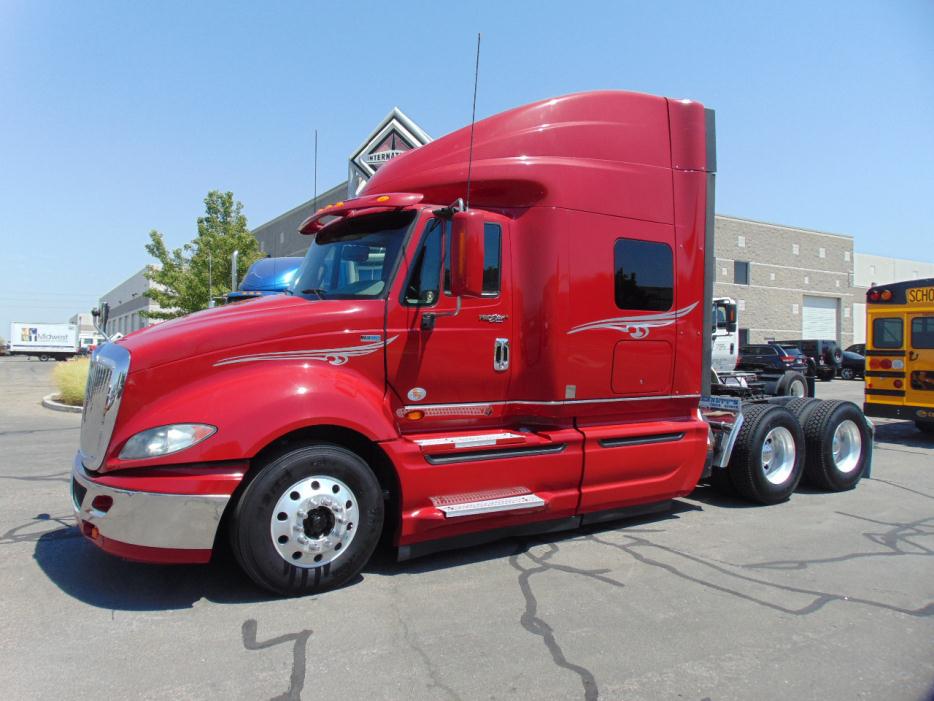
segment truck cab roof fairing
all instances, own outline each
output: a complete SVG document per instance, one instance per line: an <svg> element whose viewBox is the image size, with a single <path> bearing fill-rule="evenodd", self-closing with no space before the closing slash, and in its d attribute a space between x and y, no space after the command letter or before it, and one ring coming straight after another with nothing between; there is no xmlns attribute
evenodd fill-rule
<svg viewBox="0 0 934 701"><path fill-rule="evenodd" d="M672 142L669 133L670 112L681 125L691 124L693 112L698 111L703 125L703 105L624 91L603 91L568 95L513 109L475 123L470 204L490 208L557 206L667 223L672 222L671 195ZM419 192L430 202L451 202L465 194L471 128L466 127L398 157L381 168L362 191L366 195L387 192ZM694 152L678 143L678 153ZM695 157L689 159L691 167L700 165Z"/></svg>
<svg viewBox="0 0 934 701"><path fill-rule="evenodd" d="M338 218L352 217L365 211L386 211L392 209L400 209L418 204L423 198L422 194L402 192L373 194L337 202L318 209L315 213L303 221L299 228L301 234L310 235L318 232Z"/></svg>

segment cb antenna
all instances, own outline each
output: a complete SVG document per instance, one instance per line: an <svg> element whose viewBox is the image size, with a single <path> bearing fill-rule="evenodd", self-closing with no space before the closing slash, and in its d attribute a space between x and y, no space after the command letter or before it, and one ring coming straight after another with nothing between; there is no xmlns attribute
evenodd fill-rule
<svg viewBox="0 0 934 701"><path fill-rule="evenodd" d="M313 179L313 209L317 210L317 169L318 147L318 130L314 129L314 156Z"/></svg>
<svg viewBox="0 0 934 701"><path fill-rule="evenodd" d="M475 69L475 76L473 96L472 114L468 160L468 166L466 187L465 210L469 209L471 182L472 155L474 140L474 130L476 110L476 104L478 80L481 35L478 31L477 39L477 43Z"/></svg>

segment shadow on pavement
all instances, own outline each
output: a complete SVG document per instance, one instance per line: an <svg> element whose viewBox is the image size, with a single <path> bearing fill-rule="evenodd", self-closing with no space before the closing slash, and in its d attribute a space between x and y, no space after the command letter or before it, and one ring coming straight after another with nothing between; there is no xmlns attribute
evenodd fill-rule
<svg viewBox="0 0 934 701"><path fill-rule="evenodd" d="M893 444L917 448L934 448L934 435L925 433L919 430L912 421L887 421L875 420L875 444Z"/></svg>
<svg viewBox="0 0 934 701"><path fill-rule="evenodd" d="M506 559L516 554L517 549L524 549L529 543L552 544L557 545L580 538L592 533L610 532L678 519L681 512L702 510L702 506L679 500L673 500L670 510L634 517L629 517L558 532L524 536L507 536L492 542L459 548L427 555L403 562L396 562L394 550L383 543L364 569L364 575L368 573L389 576L423 573L477 564L500 559Z"/></svg>
<svg viewBox="0 0 934 701"><path fill-rule="evenodd" d="M34 558L42 570L62 591L83 602L100 608L133 611L152 611L190 608L196 602L203 598L216 603L249 603L270 600L275 598L254 586L232 561L224 557L209 565L156 565L128 562L105 553L82 537L74 526L45 532L36 539Z"/></svg>

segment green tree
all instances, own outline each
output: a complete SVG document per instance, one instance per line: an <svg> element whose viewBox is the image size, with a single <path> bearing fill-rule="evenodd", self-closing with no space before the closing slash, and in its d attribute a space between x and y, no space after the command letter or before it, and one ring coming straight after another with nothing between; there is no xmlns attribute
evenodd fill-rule
<svg viewBox="0 0 934 701"><path fill-rule="evenodd" d="M260 250L258 241L249 231L241 202L235 200L232 192L210 191L205 199L205 215L197 219L198 235L193 241L173 250L167 248L162 234L154 229L150 233L146 251L160 263L150 266L145 274L147 278L158 285L145 293L163 309L149 312L147 316L157 319L175 318L209 307L209 299L221 296L229 292L231 256L234 250L239 251L238 268L238 280L242 278L249 266L264 255Z"/></svg>

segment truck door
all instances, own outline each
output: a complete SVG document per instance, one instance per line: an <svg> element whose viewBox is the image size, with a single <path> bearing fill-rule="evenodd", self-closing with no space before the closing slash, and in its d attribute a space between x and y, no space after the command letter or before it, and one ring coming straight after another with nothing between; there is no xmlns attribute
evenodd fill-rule
<svg viewBox="0 0 934 701"><path fill-rule="evenodd" d="M400 274L388 307L386 330L388 383L405 406L434 405L457 405L505 401L509 383L513 328L508 223L499 218L484 225L484 297L459 300L450 294L450 220L429 216L420 224ZM461 407L464 418L469 419L478 407ZM452 406L446 410L452 418L458 407Z"/></svg>

